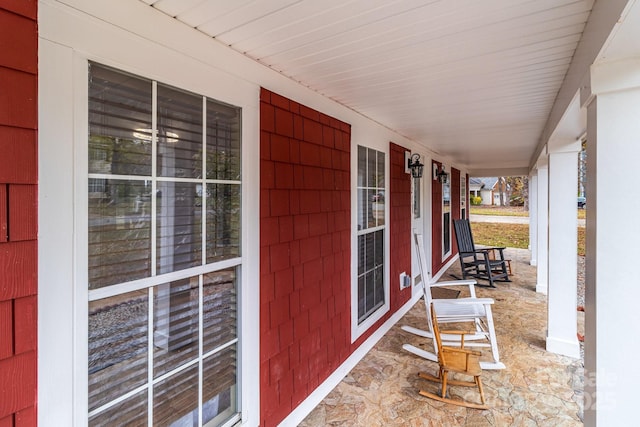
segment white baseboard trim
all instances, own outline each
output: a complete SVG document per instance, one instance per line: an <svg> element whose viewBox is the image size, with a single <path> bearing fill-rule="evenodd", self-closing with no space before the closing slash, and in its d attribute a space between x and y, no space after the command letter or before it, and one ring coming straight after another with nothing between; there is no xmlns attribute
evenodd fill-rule
<svg viewBox="0 0 640 427"><path fill-rule="evenodd" d="M299 425L344 378L373 347L413 306L421 297L421 293L415 295L397 311L367 339L321 384L278 425L282 427L291 427Z"/></svg>
<svg viewBox="0 0 640 427"><path fill-rule="evenodd" d="M548 285L545 283L537 283L536 286L536 292L539 293L546 295L548 294Z"/></svg>
<svg viewBox="0 0 640 427"><path fill-rule="evenodd" d="M574 358L580 358L580 345L576 337L575 339L569 340L551 337L547 337L546 342L546 350L550 352Z"/></svg>

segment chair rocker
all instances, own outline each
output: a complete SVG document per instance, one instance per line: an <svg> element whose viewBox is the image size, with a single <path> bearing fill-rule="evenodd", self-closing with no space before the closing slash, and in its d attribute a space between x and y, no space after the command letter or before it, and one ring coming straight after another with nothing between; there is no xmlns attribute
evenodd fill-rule
<svg viewBox="0 0 640 427"><path fill-rule="evenodd" d="M417 375L421 378L441 384L441 393L440 395L423 390L418 391L420 395L434 399L443 402L475 409L488 409L485 403L484 393L480 376L482 371L479 360L481 352L473 351L464 348L464 339L460 340L460 347L449 347L442 344L438 323L437 308L438 300L431 305L431 316L434 328L434 335L436 339L438 350L438 358L439 370L436 376L421 372ZM471 402L447 397L447 388L449 385L454 386L477 387L480 395L481 404ZM449 373L462 374L473 377L473 382L449 379ZM443 331L443 333L459 333L464 337L464 331Z"/></svg>
<svg viewBox="0 0 640 427"><path fill-rule="evenodd" d="M460 263L463 279L471 278L487 280L489 283L488 287L495 287L494 282L499 281L510 282L507 264L508 260L504 258L504 252L505 247L487 247L477 248L474 243L471 229L469 221L465 219L454 220L454 227L455 231Z"/></svg>
<svg viewBox="0 0 640 427"><path fill-rule="evenodd" d="M430 311L433 300L431 292L431 288L464 286L468 288L470 297L454 299L439 299L440 309L437 320L441 323L458 323L463 322L472 323L474 331L461 336L457 334L443 334L442 339L445 346L458 346L462 340L466 341L468 347L481 347L490 348L494 361L480 361L482 369L505 369L505 365L500 360L491 307L494 302L492 298L477 298L475 291L475 280L461 280L430 283L427 268L422 234L414 234L414 242L418 259L418 263L422 279L421 283L426 314L428 331L405 325L400 328L405 331L429 339L433 339L434 353L410 344L404 344L403 349L424 359L436 362L438 361L436 340L433 332L434 328Z"/></svg>

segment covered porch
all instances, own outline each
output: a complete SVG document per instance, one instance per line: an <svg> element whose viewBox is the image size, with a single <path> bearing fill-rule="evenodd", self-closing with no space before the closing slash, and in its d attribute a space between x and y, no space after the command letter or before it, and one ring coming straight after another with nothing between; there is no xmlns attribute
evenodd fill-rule
<svg viewBox="0 0 640 427"><path fill-rule="evenodd" d="M173 380L196 393L174 416L197 425L250 426L353 424L579 424L624 426L636 419L635 378L640 376L636 355L640 346L621 325L632 327L640 322L633 244L640 239L640 225L632 214L640 209L640 200L631 190L637 170L640 96L640 0L488 0L484 2L399 1L230 0L43 0L0 3L0 38L8 52L0 62L0 87L8 92L0 104L0 425L97 425L96 416L126 413L135 425L162 425L161 409L178 400L162 388ZM508 370L485 373L488 399L495 409L481 413L445 406L419 397L417 371L435 368L400 349L403 342L416 339L398 330L404 322L424 322L416 285L417 271L411 240L413 231L424 234L430 275L446 277L457 259L451 221L468 217L469 177L529 175L530 189L530 252L512 255L516 281L493 291L479 290L495 299L499 342ZM90 305L119 304L136 292L144 292L146 307L140 353L146 374L126 389L92 402L89 391L91 335ZM192 285L188 354L167 372L158 368L162 344L157 321L181 303L161 304L164 289ZM208 414L207 384L207 369L228 348L235 360L228 417L213 421ZM576 269L576 224L577 152L587 140L587 261L584 277ZM125 253L141 228L133 272L96 286L91 278L113 255ZM223 310L208 310L205 287L233 270L235 297ZM221 335L204 326L212 311L234 321L226 343L209 348L206 339ZM577 312L577 276L585 278L584 319ZM416 158L424 164L424 178L412 178L406 161ZM584 348L576 337L584 332Z"/></svg>
<svg viewBox="0 0 640 427"><path fill-rule="evenodd" d="M507 252L513 261L514 273L512 283L500 283L497 289L475 287L479 297L495 298L494 318L501 356L507 367L503 370L483 370L482 379L489 410L469 409L443 403L420 396L417 390L424 389L436 393L438 386L417 377L420 371L436 373L437 363L424 360L402 349L403 344L408 343L431 350L432 342L401 330L403 324L425 329L426 321L423 300L418 301L406 315L392 328L299 425L305 427L325 425L340 426L420 426L424 425L465 426L573 426L582 425L583 407L592 401L584 396L584 358L572 358L548 352L545 348L547 298L536 291L536 268L529 265L530 259L526 250L509 248ZM477 390L453 386L450 390L451 397L479 401ZM449 274L459 275L460 268L458 262L447 270L443 280L450 280ZM583 275L580 276L578 301L583 291ZM580 314L578 329L583 329L583 313Z"/></svg>

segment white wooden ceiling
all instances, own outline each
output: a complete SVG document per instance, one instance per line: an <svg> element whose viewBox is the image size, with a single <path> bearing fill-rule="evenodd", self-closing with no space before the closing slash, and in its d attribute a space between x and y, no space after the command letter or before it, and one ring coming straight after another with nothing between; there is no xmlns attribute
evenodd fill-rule
<svg viewBox="0 0 640 427"><path fill-rule="evenodd" d="M526 168L529 164L554 101L566 73L592 7L592 0L144 0L148 4L294 80L432 149L443 156L476 169Z"/></svg>

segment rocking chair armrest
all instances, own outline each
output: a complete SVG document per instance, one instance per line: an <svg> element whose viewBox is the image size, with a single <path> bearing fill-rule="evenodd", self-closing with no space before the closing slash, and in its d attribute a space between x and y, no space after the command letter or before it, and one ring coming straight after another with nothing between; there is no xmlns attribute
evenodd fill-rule
<svg viewBox="0 0 640 427"><path fill-rule="evenodd" d="M474 350L468 350L470 349L451 347L447 346L443 346L443 351L452 352L471 355L477 356L481 356L482 353L478 351Z"/></svg>
<svg viewBox="0 0 640 427"><path fill-rule="evenodd" d="M437 282L429 284L430 287L457 286L472 286L478 283L475 279L471 279L469 280L463 280L445 281Z"/></svg>
<svg viewBox="0 0 640 427"><path fill-rule="evenodd" d="M448 330L446 331L440 331L440 334L445 335L443 334L462 335L473 335L478 331L468 330Z"/></svg>
<svg viewBox="0 0 640 427"><path fill-rule="evenodd" d="M504 250L507 248L505 247L483 247L480 249L487 250Z"/></svg>
<svg viewBox="0 0 640 427"><path fill-rule="evenodd" d="M468 298L452 299L447 299L445 304L458 305L476 305L480 304L482 305L493 304L495 303L494 299L490 298L486 298L466 297ZM439 301L445 301L444 299ZM437 299L433 302L438 301Z"/></svg>

